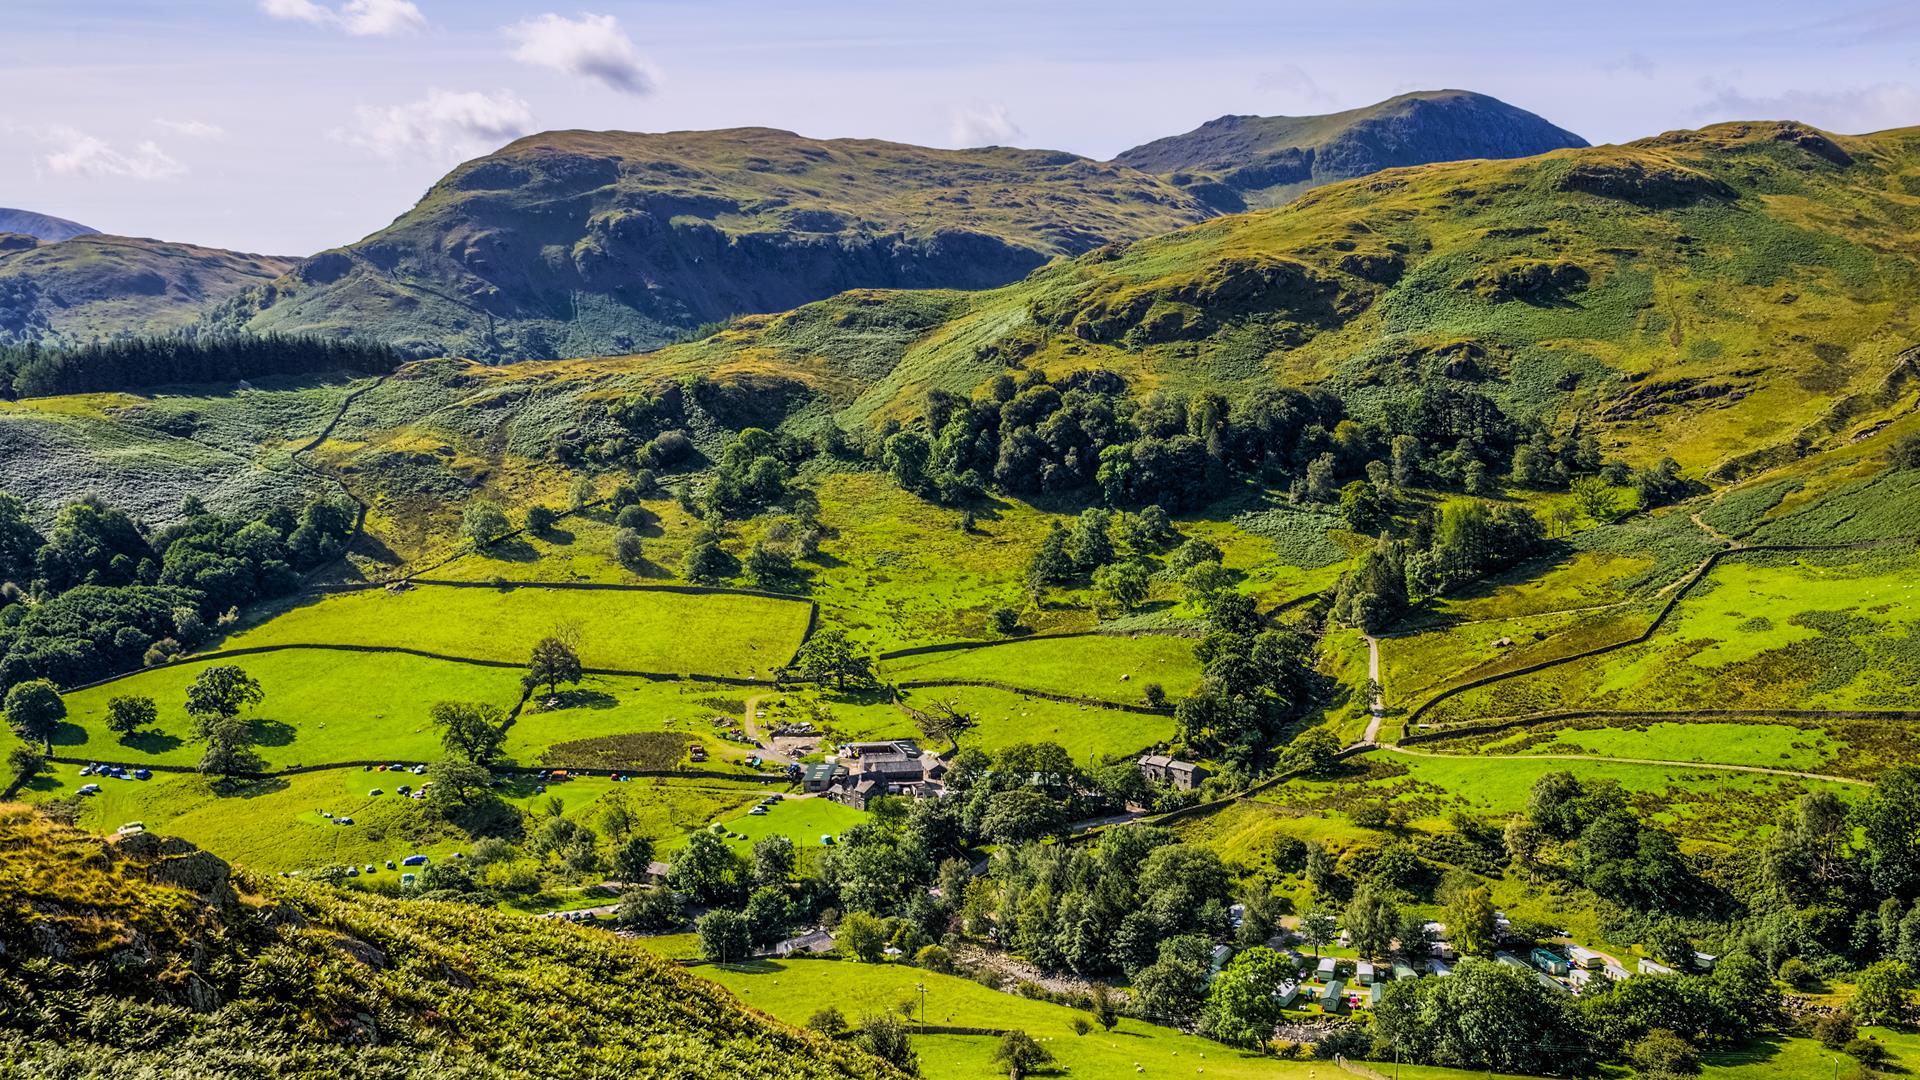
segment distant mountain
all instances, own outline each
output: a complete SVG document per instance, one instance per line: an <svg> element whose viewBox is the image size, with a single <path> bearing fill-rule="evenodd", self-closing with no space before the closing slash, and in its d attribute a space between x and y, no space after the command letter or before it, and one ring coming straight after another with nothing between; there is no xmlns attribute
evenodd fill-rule
<svg viewBox="0 0 1920 1080"><path fill-rule="evenodd" d="M148 239L89 233L55 243L40 243L23 234L0 234L0 341L76 342L125 334L164 333L194 325L214 306L247 286L272 280L292 266L293 260Z"/></svg>
<svg viewBox="0 0 1920 1080"><path fill-rule="evenodd" d="M1557 149L1587 147L1586 141L1536 115L1482 94L1457 89L1408 93L1371 106L1327 115L1293 117L1223 116L1189 132L1149 142L1119 154L1113 162L1166 177L1223 213L1279 205L1316 186L1392 168L1459 160L1527 157Z"/></svg>
<svg viewBox="0 0 1920 1080"><path fill-rule="evenodd" d="M818 140L768 128L662 133L562 131L532 136L458 167L389 227L363 240L307 259L288 275L228 305L222 323L262 330L370 334L418 355L453 353L496 361L630 351L658 346L703 323L741 313L785 310L854 287L981 289L1014 281L1056 256L1079 254L1105 243L1154 235L1209 217L1214 212L1162 179L1062 152L1000 148L942 150L871 140Z"/></svg>
<svg viewBox="0 0 1920 1080"><path fill-rule="evenodd" d="M78 236L94 234L100 231L72 221L30 211L10 208L0 208L0 233L15 233L30 236L45 242L58 242Z"/></svg>

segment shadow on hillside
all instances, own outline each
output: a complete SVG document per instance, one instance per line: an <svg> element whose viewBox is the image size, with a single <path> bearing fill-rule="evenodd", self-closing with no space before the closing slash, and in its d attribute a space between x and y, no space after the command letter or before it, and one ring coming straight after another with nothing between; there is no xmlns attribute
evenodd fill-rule
<svg viewBox="0 0 1920 1080"><path fill-rule="evenodd" d="M545 708L539 711L556 711L566 709L610 709L618 706L618 700L611 694L596 690L575 688L561 691L551 696L555 703L550 710Z"/></svg>
<svg viewBox="0 0 1920 1080"><path fill-rule="evenodd" d="M576 534L557 525L535 535L538 539L557 546L564 546L573 543L576 538Z"/></svg>
<svg viewBox="0 0 1920 1080"><path fill-rule="evenodd" d="M528 563L539 560L539 552L529 541L519 536L497 540L483 550L487 557L500 561Z"/></svg>
<svg viewBox="0 0 1920 1080"><path fill-rule="evenodd" d="M822 569L837 569L847 567L848 563L837 557L824 551L817 551L803 560Z"/></svg>
<svg viewBox="0 0 1920 1080"><path fill-rule="evenodd" d="M248 799L279 793L290 786L286 779L279 777L251 778L229 777L216 780L210 785L212 790L218 797Z"/></svg>
<svg viewBox="0 0 1920 1080"><path fill-rule="evenodd" d="M145 754L158 755L174 750L184 744L185 740L179 736L164 732L147 730L121 736L118 742L122 745Z"/></svg>
<svg viewBox="0 0 1920 1080"><path fill-rule="evenodd" d="M254 744L262 746L282 747L292 744L296 735L296 730L293 726L282 721L255 717L248 722Z"/></svg>
<svg viewBox="0 0 1920 1080"><path fill-rule="evenodd" d="M87 731L78 724L70 721L62 720L56 726L49 741L53 747L70 746L76 746L85 744L87 740Z"/></svg>

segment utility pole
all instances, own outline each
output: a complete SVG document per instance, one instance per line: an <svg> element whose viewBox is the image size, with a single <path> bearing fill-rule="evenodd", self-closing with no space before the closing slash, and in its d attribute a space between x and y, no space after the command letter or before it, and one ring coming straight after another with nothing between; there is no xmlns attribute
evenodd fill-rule
<svg viewBox="0 0 1920 1080"><path fill-rule="evenodd" d="M926 1014L925 1010L927 990L924 982L919 982L917 986L921 1001L921 1013L920 1022L923 1029L926 1025Z"/></svg>

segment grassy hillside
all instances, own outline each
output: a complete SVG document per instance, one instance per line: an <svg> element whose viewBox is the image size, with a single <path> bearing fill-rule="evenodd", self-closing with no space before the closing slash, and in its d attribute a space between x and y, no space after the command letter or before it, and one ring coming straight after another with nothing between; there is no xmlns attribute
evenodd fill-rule
<svg viewBox="0 0 1920 1080"><path fill-rule="evenodd" d="M1014 280L1056 255L1074 255L1106 242L1152 235L1205 218L1212 212L1168 183L1125 168L1058 152L994 148L945 151L870 140L814 140L783 131L756 129L659 133L560 131L531 136L453 170L393 225L356 243L322 253L225 309L222 320L259 329L356 333L394 342L417 355L458 354L496 360L617 352L658 345L699 324L744 312L778 311L854 287L987 287Z"/></svg>
<svg viewBox="0 0 1920 1080"><path fill-rule="evenodd" d="M107 842L10 807L0 811L0 919L8 957L5 1055L20 1076L234 1076L273 1073L374 1077L481 1077L658 1075L732 1077L885 1077L899 1074L857 1050L777 1023L639 947L565 924L535 922L461 905L383 900L230 875L226 863L182 843L148 835ZM84 991L87 1009L67 1008Z"/></svg>
<svg viewBox="0 0 1920 1080"><path fill-rule="evenodd" d="M272 280L293 266L289 259L141 238L88 233L53 242L31 243L23 236L0 237L0 340L85 342L100 337L164 333L192 326L210 309L250 286Z"/></svg>
<svg viewBox="0 0 1920 1080"><path fill-rule="evenodd" d="M1155 140L1116 155L1115 162L1168 178L1198 197L1226 211L1280 205L1310 188L1390 168L1466 159L1523 157L1586 144L1584 140L1536 115L1487 96L1457 89L1408 93L1366 107L1323 115L1291 117L1222 116L1186 133Z"/></svg>
<svg viewBox="0 0 1920 1080"><path fill-rule="evenodd" d="M1239 395L1272 382L1327 385L1364 416L1423 381L1450 379L1491 393L1510 414L1567 429L1576 419L1600 432L1608 450L1637 463L1670 454L1689 470L1729 478L1836 445L1901 409L1913 392L1915 335L1907 305L1920 272L1912 240L1920 224L1920 129L1841 138L1794 124L1730 124L1613 147L1569 150L1517 161L1459 162L1395 171L1319 189L1280 209L1224 218L1134 244L1109 246L1000 290L959 297L859 292L777 316L740 320L729 331L632 362L662 379L694 372L825 401L851 424L912 416L931 387L967 394L1008 368L1043 369L1052 377L1091 367L1120 373L1136 394L1158 389Z"/></svg>

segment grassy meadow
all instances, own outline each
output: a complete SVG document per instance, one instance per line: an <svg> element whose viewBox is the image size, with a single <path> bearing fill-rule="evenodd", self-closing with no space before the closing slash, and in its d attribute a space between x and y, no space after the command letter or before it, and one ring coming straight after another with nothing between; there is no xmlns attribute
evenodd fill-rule
<svg viewBox="0 0 1920 1080"><path fill-rule="evenodd" d="M404 647L456 656L524 663L536 641L566 627L578 632L580 659L589 667L763 678L790 660L808 620L804 602L749 596L720 596L651 592L416 586L398 593L367 589L299 603L229 637L221 644L225 649L278 644L349 644Z"/></svg>

